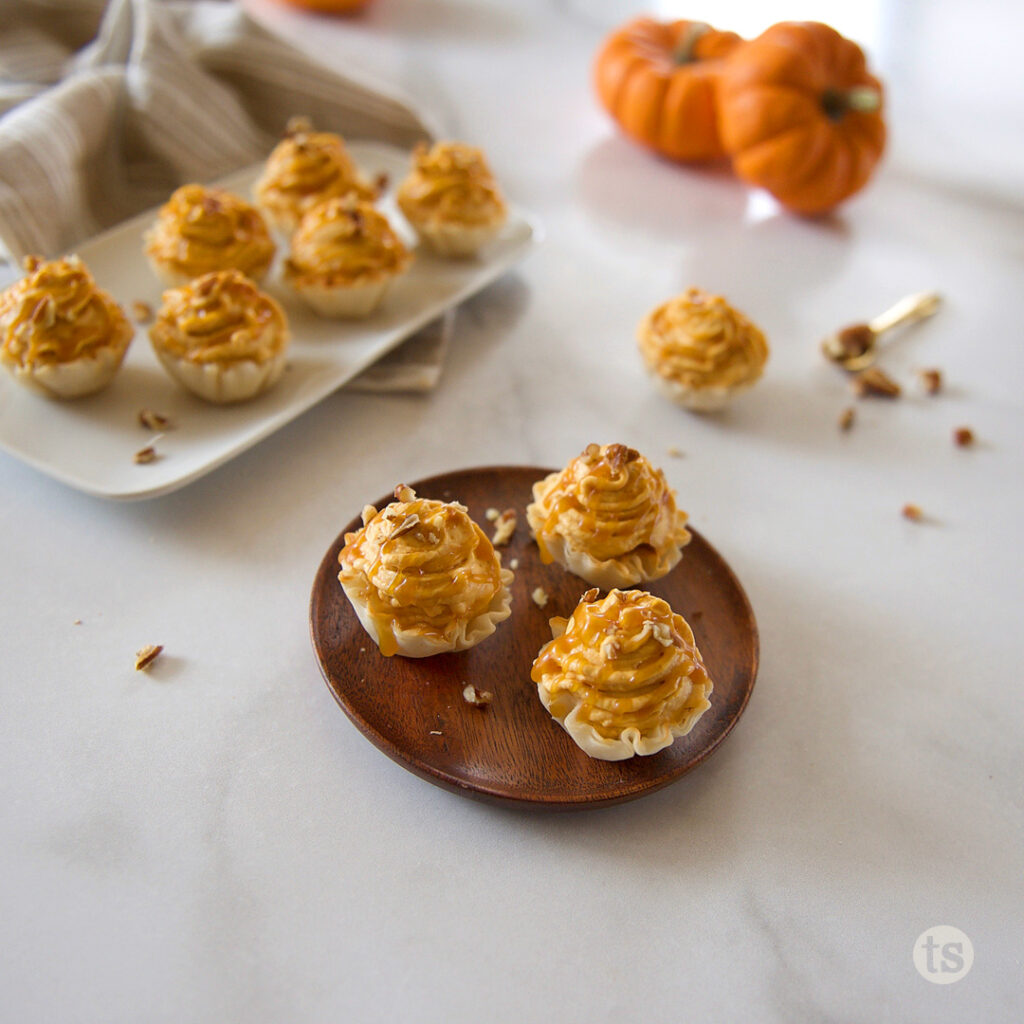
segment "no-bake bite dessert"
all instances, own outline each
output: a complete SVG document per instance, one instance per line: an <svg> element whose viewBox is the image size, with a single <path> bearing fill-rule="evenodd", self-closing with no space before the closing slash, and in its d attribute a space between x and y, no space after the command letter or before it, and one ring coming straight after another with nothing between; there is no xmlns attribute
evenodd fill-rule
<svg viewBox="0 0 1024 1024"><path fill-rule="evenodd" d="M155 222L144 236L144 249L151 266L162 282L169 287L185 284L195 278L214 271L237 269L258 283L272 262L276 247L259 210L241 198L223 189L187 184L177 189L160 209Z"/></svg>
<svg viewBox="0 0 1024 1024"><path fill-rule="evenodd" d="M27 275L0 294L0 362L21 383L48 397L72 398L94 393L108 384L120 366L135 331L125 314L108 293L98 287L84 263L75 255L49 262L30 256L22 264Z"/></svg>
<svg viewBox="0 0 1024 1024"><path fill-rule="evenodd" d="M663 577L678 563L691 534L685 529L687 514L676 507L675 496L662 473L637 451L620 444L590 445L562 470L534 484L532 501L525 513L544 562L556 561L588 582L601 588L626 587Z"/></svg>
<svg viewBox="0 0 1024 1024"><path fill-rule="evenodd" d="M184 387L208 401L219 403L243 401L266 391L280 378L285 366L290 333L285 315L279 304L238 270L227 270L202 276L186 285L164 292L163 304L149 333L152 346L163 367Z"/></svg>
<svg viewBox="0 0 1024 1024"><path fill-rule="evenodd" d="M405 272L412 260L412 256L385 217L370 204L351 195L325 201L305 213L292 239L290 255L284 264L284 280L323 317L365 317L380 304L394 280Z"/></svg>
<svg viewBox="0 0 1024 1024"><path fill-rule="evenodd" d="M641 321L637 331L638 344L647 369L658 388L676 403L695 411L713 411L721 408L734 396L752 387L761 376L769 353L767 342L761 330L720 296L709 294L697 288L690 288L684 293L658 306Z"/></svg>
<svg viewBox="0 0 1024 1024"><path fill-rule="evenodd" d="M417 498L413 489L400 484L395 491L395 500L379 511L370 504L363 509L363 527L345 535L345 544L339 555L339 581L363 626L385 656L424 657L440 653L465 650L487 638L510 613L512 572L502 567L499 554L462 504Z"/></svg>
<svg viewBox="0 0 1024 1024"><path fill-rule="evenodd" d="M399 186L397 197L399 208L425 244L440 255L461 257L473 255L499 233L507 218L507 209L504 198L481 150L463 143L440 142L429 147L421 142L414 151L412 170Z"/></svg>
<svg viewBox="0 0 1024 1024"><path fill-rule="evenodd" d="M261 176L254 187L254 198L274 227L286 232L293 231L307 210L328 199L353 194L359 199L372 200L376 198L376 189L362 177L341 136L330 132L314 131L309 119L297 118L289 123L286 136L271 153Z"/></svg>
<svg viewBox="0 0 1024 1024"><path fill-rule="evenodd" d="M537 684L540 701L582 750L594 759L615 760L656 753L688 733L708 707L713 686L688 623L663 600L641 591L612 590L602 600L596 588L585 593L569 619L550 619L554 638L541 649L533 664L531 679Z"/></svg>

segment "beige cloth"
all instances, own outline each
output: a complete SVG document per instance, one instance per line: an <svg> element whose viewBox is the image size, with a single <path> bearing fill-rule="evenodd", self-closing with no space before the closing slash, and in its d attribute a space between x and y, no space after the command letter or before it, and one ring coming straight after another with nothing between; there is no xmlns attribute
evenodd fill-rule
<svg viewBox="0 0 1024 1024"><path fill-rule="evenodd" d="M328 69L256 25L237 5L217 0L0 0L0 258L16 264L26 254L60 255L105 228L164 201L173 189L186 181L210 181L265 157L292 115L307 114L317 126L352 139L375 139L407 148L432 134L422 117L399 95L387 95ZM427 389L436 383L448 330L441 322L407 343L361 379L362 387Z"/></svg>

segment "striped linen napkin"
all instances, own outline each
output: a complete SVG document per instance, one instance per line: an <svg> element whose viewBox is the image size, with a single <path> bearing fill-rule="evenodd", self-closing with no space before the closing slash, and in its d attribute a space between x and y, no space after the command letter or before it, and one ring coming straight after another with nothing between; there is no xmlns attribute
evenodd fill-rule
<svg viewBox="0 0 1024 1024"><path fill-rule="evenodd" d="M237 6L223 0L21 0L3 5L0 39L0 259L16 265L26 254L60 255L105 228L164 201L177 185L190 181L209 181L264 158L294 114L308 115L317 126L352 139L374 139L406 148L433 135L422 116L398 95L387 95L328 69L258 26ZM450 317L429 326L352 385L375 390L427 390L436 384L450 325Z"/></svg>

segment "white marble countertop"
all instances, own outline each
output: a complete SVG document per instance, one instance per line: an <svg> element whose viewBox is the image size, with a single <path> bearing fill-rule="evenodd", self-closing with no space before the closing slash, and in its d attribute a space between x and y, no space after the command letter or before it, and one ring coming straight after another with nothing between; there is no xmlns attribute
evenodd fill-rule
<svg viewBox="0 0 1024 1024"><path fill-rule="evenodd" d="M0 727L1 1018L15 1022L630 1021L1017 1021L1024 1018L1024 724L1020 683L1024 489L1024 349L1020 293L1024 230L1019 5L934 3L695 4L685 12L749 34L782 17L815 16L864 41L891 88L892 150L877 179L828 226L790 218L725 175L677 169L619 139L591 98L588 64L604 29L641 4L381 0L356 21L334 21L248 0L257 18L325 58L415 95L446 133L484 144L509 195L544 218L548 238L528 260L461 310L440 387L428 397L338 394L212 475L164 499L112 504L66 489L7 456L0 457L3 670ZM577 815L532 815L474 803L426 784L383 756L348 723L321 680L309 642L306 602L320 556L362 504L402 481L483 463L562 464L593 440L627 442L661 463L696 527L725 555L746 587L760 622L763 664L750 707L727 743L698 771L642 801ZM695 418L653 395L634 349L634 324L647 309L692 283L722 292L767 330L773 353L764 381L726 416ZM946 307L891 350L886 367L909 386L900 402L862 402L853 431L836 430L847 384L815 351L821 334L923 287L942 291ZM936 924L959 927L974 944L974 968L955 985L928 984L911 959L917 937ZM921 366L941 367L949 386L925 399L912 381ZM166 646L152 673L133 672L132 653L147 642ZM978 445L958 450L950 432L971 426ZM929 515L921 524L900 516L909 501Z"/></svg>

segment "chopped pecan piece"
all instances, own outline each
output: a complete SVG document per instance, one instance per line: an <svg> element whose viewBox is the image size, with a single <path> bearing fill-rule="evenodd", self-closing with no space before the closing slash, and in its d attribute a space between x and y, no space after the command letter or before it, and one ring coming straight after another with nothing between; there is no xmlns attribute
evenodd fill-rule
<svg viewBox="0 0 1024 1024"><path fill-rule="evenodd" d="M135 452L132 460L137 464L148 464L156 461L161 457L155 448L155 444L150 444Z"/></svg>
<svg viewBox="0 0 1024 1024"><path fill-rule="evenodd" d="M420 525L420 516L416 513L411 513L401 520L390 533L388 539L391 540L410 532Z"/></svg>
<svg viewBox="0 0 1024 1024"><path fill-rule="evenodd" d="M136 300L131 303L131 311L133 319L140 324L144 324L148 323L153 319L154 313L152 307L146 302L140 300Z"/></svg>
<svg viewBox="0 0 1024 1024"><path fill-rule="evenodd" d="M163 645L147 645L136 652L135 670L139 671L147 669L163 651Z"/></svg>
<svg viewBox="0 0 1024 1024"><path fill-rule="evenodd" d="M517 524L517 514L515 509L509 508L502 512L494 521L495 529L492 539L492 544L497 547L507 545L514 534Z"/></svg>
<svg viewBox="0 0 1024 1024"><path fill-rule="evenodd" d="M482 690L472 684L467 684L463 690L463 697L465 701L478 708L485 708L493 701L493 692Z"/></svg>
<svg viewBox="0 0 1024 1024"><path fill-rule="evenodd" d="M922 387L926 394L931 395L936 395L941 391L943 384L943 380L941 372L938 369L930 368L919 371L919 379Z"/></svg>
<svg viewBox="0 0 1024 1024"><path fill-rule="evenodd" d="M901 393L901 386L876 365L859 373L853 380L851 384L852 389L858 397L872 396L890 398L897 398Z"/></svg>
<svg viewBox="0 0 1024 1024"><path fill-rule="evenodd" d="M138 412L138 420L141 426L154 431L164 431L174 428L171 420L166 416L147 408L144 408Z"/></svg>

